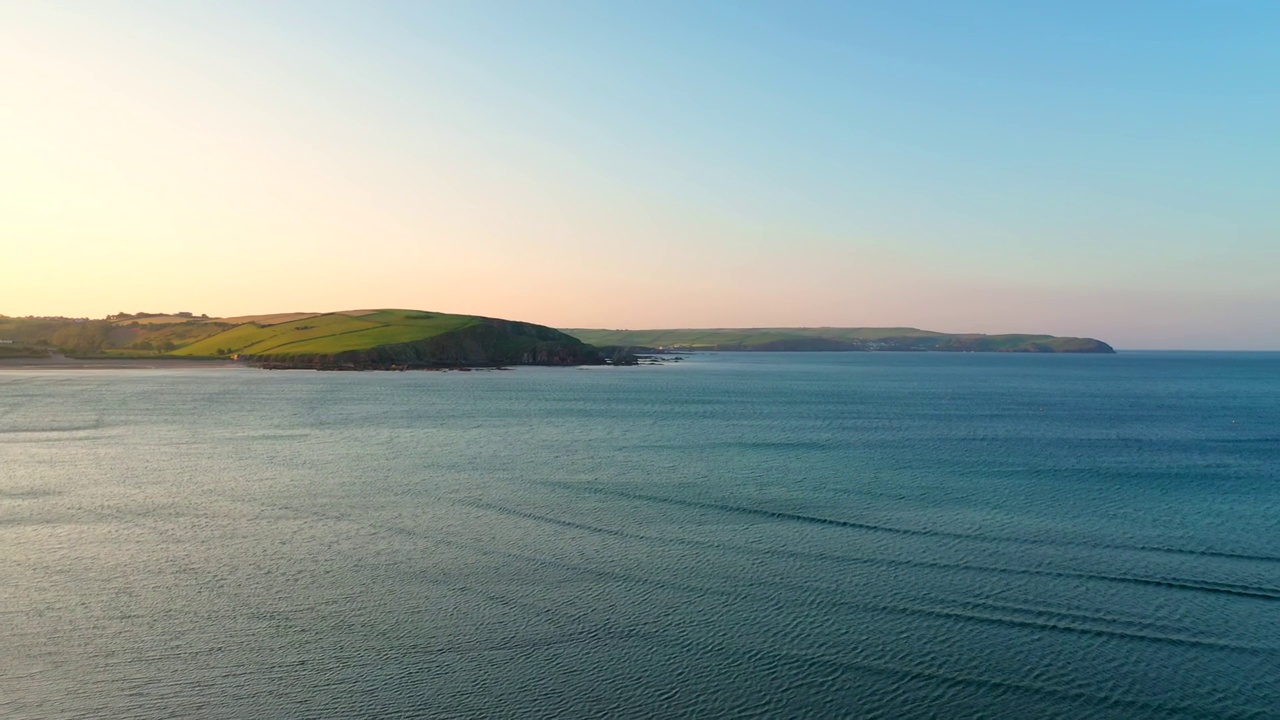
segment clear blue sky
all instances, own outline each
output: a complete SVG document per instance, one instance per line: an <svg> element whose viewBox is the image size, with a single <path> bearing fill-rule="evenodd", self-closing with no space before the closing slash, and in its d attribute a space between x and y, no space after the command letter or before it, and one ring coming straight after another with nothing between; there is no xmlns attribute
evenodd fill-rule
<svg viewBox="0 0 1280 720"><path fill-rule="evenodd" d="M0 314L186 309L219 314L395 305L513 317L560 326L910 325L948 331L1034 331L1102 337L1119 347L1280 348L1280 2L468 2L425 3L10 3L0 13L0 79L12 92L1 113L0 192L11 198L0 236L23 250L0 274Z"/></svg>

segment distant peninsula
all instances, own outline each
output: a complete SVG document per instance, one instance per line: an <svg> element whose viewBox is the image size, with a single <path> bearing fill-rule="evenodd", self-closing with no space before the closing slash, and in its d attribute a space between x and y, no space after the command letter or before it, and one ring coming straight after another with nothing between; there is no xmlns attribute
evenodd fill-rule
<svg viewBox="0 0 1280 720"><path fill-rule="evenodd" d="M566 329L565 332L591 345L632 347L640 351L694 352L699 351L757 351L780 352L815 351L912 351L967 352L1068 353L1115 353L1114 349L1105 342L1091 338L1019 334L952 334L909 328L867 328L800 327L796 328L613 330L597 329Z"/></svg>
<svg viewBox="0 0 1280 720"><path fill-rule="evenodd" d="M38 361L42 358L208 360L233 361L270 369L358 370L479 368L518 365L632 365L644 353L716 351L913 351L1064 353L1114 353L1110 345L1097 339L1038 335L949 334L908 328L784 328L625 330L579 329L559 330L537 324L477 316L399 309L373 309L322 313L301 312L220 318L190 313L120 313L101 319L54 317L0 317L0 359Z"/></svg>

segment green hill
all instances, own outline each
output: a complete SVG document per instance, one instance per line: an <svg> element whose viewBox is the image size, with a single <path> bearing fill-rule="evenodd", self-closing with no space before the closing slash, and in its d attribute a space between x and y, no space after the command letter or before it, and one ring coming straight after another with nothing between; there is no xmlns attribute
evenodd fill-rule
<svg viewBox="0 0 1280 720"><path fill-rule="evenodd" d="M1057 337L1045 335L1007 334L999 335L942 333L911 328L820 328L752 328L621 330L589 329L569 329L565 332L587 343L598 346L616 346L655 349L739 351L904 351L1114 353L1107 343L1091 338Z"/></svg>
<svg viewBox="0 0 1280 720"><path fill-rule="evenodd" d="M533 324L475 316L404 310L360 310L330 313L293 313L235 318L211 318L186 314L123 313L99 320L64 318L0 318L0 340L10 340L15 355L18 347L29 353L56 351L80 357L162 357L200 359L232 358L277 367L310 367L332 369L356 369L390 367L436 367L529 364L594 364L602 361L597 350L557 330Z"/></svg>
<svg viewBox="0 0 1280 720"><path fill-rule="evenodd" d="M240 324L174 351L173 356L213 357L234 355L285 357L299 355L329 355L419 341L481 322L479 317L400 310L367 311L329 313L269 324L254 321Z"/></svg>

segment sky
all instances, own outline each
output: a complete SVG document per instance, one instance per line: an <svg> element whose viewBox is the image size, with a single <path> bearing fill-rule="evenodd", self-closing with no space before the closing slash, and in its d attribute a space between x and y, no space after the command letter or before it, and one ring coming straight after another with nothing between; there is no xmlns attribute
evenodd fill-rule
<svg viewBox="0 0 1280 720"><path fill-rule="evenodd" d="M951 332L1030 332L1099 337L1121 348L1280 349L1280 2L1019 2L489 1L407 2L8 2L0 3L0 314L98 317L120 311L189 311L217 316L390 307L489 315L569 328L908 326Z"/></svg>

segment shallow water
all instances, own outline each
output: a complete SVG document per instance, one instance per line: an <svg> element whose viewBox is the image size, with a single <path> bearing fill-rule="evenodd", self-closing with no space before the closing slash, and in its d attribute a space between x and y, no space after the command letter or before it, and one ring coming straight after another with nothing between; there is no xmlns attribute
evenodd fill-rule
<svg viewBox="0 0 1280 720"><path fill-rule="evenodd" d="M670 366L457 373L321 373L242 370L0 370L0 716L9 717L757 716L1162 718L1280 716L1280 354L1129 353L1113 356L822 354L706 354Z"/></svg>

